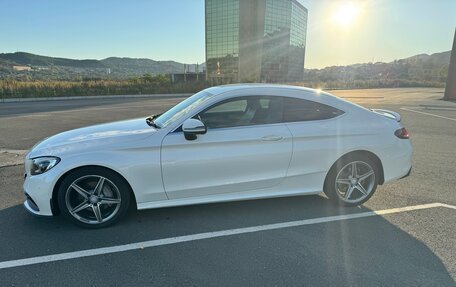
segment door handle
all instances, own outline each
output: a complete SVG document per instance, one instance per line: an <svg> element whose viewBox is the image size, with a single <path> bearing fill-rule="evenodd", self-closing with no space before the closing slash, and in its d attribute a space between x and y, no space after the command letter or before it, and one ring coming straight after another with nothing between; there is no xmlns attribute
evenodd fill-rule
<svg viewBox="0 0 456 287"><path fill-rule="evenodd" d="M260 139L263 141L279 141L283 139L283 137L281 136L265 136Z"/></svg>

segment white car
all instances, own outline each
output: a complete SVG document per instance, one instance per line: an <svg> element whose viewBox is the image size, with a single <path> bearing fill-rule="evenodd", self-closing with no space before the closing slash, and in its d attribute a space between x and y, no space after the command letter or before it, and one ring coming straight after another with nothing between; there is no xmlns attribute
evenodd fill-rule
<svg viewBox="0 0 456 287"><path fill-rule="evenodd" d="M369 110L324 92L299 87L259 84L243 84L208 88L186 99L161 115L92 126L64 132L48 138L34 146L25 158L26 175L23 189L26 196L25 206L32 214L50 216L60 213L73 222L84 227L94 228L107 226L119 220L130 207L144 209L217 202L324 193L332 200L340 204L354 206L362 204L372 196L378 185L407 176L411 169L412 148L407 130L400 124L400 116L394 112L382 110Z"/></svg>

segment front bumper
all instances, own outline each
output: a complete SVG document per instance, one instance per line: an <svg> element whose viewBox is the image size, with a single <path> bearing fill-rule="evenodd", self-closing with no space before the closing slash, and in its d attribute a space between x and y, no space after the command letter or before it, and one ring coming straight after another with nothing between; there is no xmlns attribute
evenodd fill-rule
<svg viewBox="0 0 456 287"><path fill-rule="evenodd" d="M27 211L34 215L43 216L53 216L51 204L52 195L55 184L60 175L60 171L56 166L54 168L43 174L32 176L30 174L26 174L23 186L23 191L26 199L23 205Z"/></svg>
<svg viewBox="0 0 456 287"><path fill-rule="evenodd" d="M44 216L39 213L39 209L32 199L26 194L27 199L26 200L23 204L24 208L31 214L35 216Z"/></svg>
<svg viewBox="0 0 456 287"><path fill-rule="evenodd" d="M410 176L412 169L412 168L411 166L407 174L400 178L402 179L407 177Z"/></svg>

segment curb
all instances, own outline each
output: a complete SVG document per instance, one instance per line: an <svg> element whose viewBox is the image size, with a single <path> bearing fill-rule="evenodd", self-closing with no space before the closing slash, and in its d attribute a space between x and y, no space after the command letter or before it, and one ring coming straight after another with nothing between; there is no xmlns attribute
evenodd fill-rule
<svg viewBox="0 0 456 287"><path fill-rule="evenodd" d="M0 148L0 168L19 165L24 163L24 159L28 151L29 150L20 150L4 149Z"/></svg>
<svg viewBox="0 0 456 287"><path fill-rule="evenodd" d="M49 101L70 100L93 99L113 99L117 98L121 99L130 98L175 98L188 97L194 93L183 93L181 94L155 94L133 95L116 95L94 96L78 96L58 97L54 97L32 98L16 98L0 99L0 103L10 103L22 102L45 101Z"/></svg>

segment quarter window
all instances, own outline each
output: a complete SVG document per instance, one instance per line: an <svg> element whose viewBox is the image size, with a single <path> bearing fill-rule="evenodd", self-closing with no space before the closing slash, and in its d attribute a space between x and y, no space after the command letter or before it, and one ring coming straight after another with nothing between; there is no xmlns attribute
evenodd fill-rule
<svg viewBox="0 0 456 287"><path fill-rule="evenodd" d="M321 120L333 118L343 114L344 112L340 110L330 106L323 104L311 101L301 99L297 98L284 98L283 110L283 122L293 122L306 121Z"/></svg>

